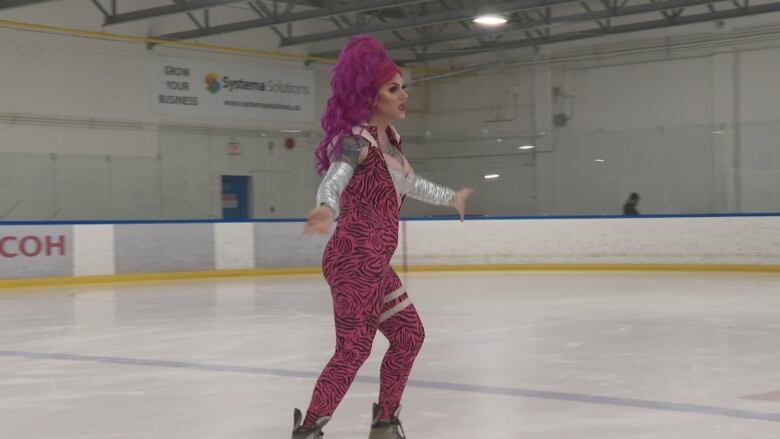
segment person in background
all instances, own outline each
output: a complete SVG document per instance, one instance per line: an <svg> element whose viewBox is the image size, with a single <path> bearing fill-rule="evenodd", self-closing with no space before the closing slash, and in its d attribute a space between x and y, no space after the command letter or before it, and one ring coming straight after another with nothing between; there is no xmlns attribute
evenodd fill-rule
<svg viewBox="0 0 780 439"><path fill-rule="evenodd" d="M639 193L634 192L629 195L629 197L623 206L623 215L638 215L640 214L637 208L640 198Z"/></svg>

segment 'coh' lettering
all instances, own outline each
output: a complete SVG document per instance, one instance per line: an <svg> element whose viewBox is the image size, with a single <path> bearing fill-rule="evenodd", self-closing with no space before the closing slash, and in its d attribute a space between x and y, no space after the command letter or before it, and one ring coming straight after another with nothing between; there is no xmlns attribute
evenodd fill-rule
<svg viewBox="0 0 780 439"><path fill-rule="evenodd" d="M5 236L0 239L0 257L13 258L21 256L28 257L35 257L43 255L48 256L64 256L66 253L66 243L64 235L39 237L32 235L22 237L12 236Z"/></svg>

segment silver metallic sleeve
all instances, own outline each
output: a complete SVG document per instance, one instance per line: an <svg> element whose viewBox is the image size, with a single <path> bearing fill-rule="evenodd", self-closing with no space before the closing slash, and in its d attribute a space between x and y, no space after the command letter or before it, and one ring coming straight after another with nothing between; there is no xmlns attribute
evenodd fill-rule
<svg viewBox="0 0 780 439"><path fill-rule="evenodd" d="M439 185L427 180L412 172L407 178L410 184L408 195L416 199L430 204L446 206L451 205L455 193L452 189Z"/></svg>
<svg viewBox="0 0 780 439"><path fill-rule="evenodd" d="M340 196L352 177L354 171L351 165L342 161L337 161L332 163L319 186L316 197L317 206L325 205L332 210L335 218L337 218L340 212Z"/></svg>

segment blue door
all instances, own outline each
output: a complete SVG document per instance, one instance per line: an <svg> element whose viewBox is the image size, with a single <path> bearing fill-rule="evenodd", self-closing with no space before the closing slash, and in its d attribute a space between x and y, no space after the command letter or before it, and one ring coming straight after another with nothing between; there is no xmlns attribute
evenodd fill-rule
<svg viewBox="0 0 780 439"><path fill-rule="evenodd" d="M222 176L222 210L224 219L248 219L250 210L249 207L249 189L250 177L246 176Z"/></svg>

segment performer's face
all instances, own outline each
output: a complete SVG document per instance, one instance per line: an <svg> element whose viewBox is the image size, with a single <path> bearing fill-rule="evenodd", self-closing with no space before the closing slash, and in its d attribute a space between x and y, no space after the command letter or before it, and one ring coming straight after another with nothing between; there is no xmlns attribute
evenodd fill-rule
<svg viewBox="0 0 780 439"><path fill-rule="evenodd" d="M408 96L405 90L405 86L402 76L397 73L390 81L379 88L376 104L374 110L374 114L392 121L404 119L406 115L406 107L405 103Z"/></svg>

